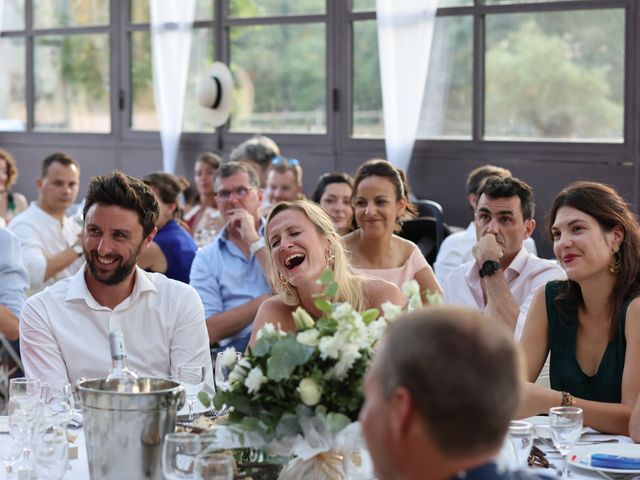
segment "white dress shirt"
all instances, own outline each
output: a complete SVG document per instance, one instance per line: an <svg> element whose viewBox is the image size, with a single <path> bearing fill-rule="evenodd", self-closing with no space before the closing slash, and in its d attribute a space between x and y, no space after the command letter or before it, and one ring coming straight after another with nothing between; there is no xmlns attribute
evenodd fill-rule
<svg viewBox="0 0 640 480"><path fill-rule="evenodd" d="M528 252L523 246L504 273L505 278L511 292L520 309L514 334L514 339L519 340L522 334L529 307L534 294L539 287L545 285L548 281L566 278L565 272L554 261L542 259ZM484 311L486 306L484 300L478 263L474 260L458 267L447 276L444 285L443 303L448 304L472 307Z"/></svg>
<svg viewBox="0 0 640 480"><path fill-rule="evenodd" d="M120 330L124 333L128 366L143 377L176 378L178 363L198 363L205 366L207 386L212 389L213 382L211 358L202 302L194 289L184 283L169 279L160 273L150 273L136 267L134 288L130 295L113 309L100 305L93 297L86 286L84 269L73 276L62 280L27 300L21 313L20 324L20 348L26 376L38 378L42 381L64 381L75 382L79 377L94 378L105 378L111 369L109 331Z"/></svg>
<svg viewBox="0 0 640 480"><path fill-rule="evenodd" d="M67 249L77 241L77 237L83 228L71 219L65 216L61 222L40 208L36 202L32 202L28 209L14 217L8 227L19 239L22 253L22 262L29 275L30 288L32 293L54 283L58 280L72 275L79 271L83 264L84 258L80 257L70 265L57 273L45 282L44 277L47 264L46 257L60 252Z"/></svg>
<svg viewBox="0 0 640 480"><path fill-rule="evenodd" d="M445 280L449 273L459 266L474 260L472 249L477 242L475 222L471 222L465 230L453 233L446 237L441 245L434 263L434 271L440 285L444 285ZM537 251L535 241L530 237L524 241L523 245L528 252L537 255Z"/></svg>

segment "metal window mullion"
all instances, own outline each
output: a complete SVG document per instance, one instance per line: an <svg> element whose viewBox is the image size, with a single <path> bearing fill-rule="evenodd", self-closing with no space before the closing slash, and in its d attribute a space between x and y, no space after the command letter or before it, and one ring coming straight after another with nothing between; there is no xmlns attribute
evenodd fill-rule
<svg viewBox="0 0 640 480"><path fill-rule="evenodd" d="M247 26L270 25L293 24L315 23L327 21L329 15L325 14L311 15L262 17L240 18L226 18L224 23L228 26Z"/></svg>
<svg viewBox="0 0 640 480"><path fill-rule="evenodd" d="M35 101L34 60L34 52L33 21L33 0L26 0L25 5L25 28L26 68L25 72L26 78L26 86L25 84L26 93L27 125L26 132L33 132L35 124Z"/></svg>
<svg viewBox="0 0 640 480"><path fill-rule="evenodd" d="M485 111L484 107L485 91L485 24L486 16L482 14L476 14L473 18L473 47L472 102L472 141L477 143L483 140L484 134Z"/></svg>

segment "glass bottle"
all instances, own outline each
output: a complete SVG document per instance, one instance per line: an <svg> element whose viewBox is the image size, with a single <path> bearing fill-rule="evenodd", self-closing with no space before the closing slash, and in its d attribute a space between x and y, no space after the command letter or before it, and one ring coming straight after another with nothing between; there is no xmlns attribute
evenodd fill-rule
<svg viewBox="0 0 640 480"><path fill-rule="evenodd" d="M115 391L129 393L139 393L138 379L138 375L127 366L126 353L123 332L118 330L110 333L109 338L112 362L112 367L110 372L106 379L106 384L116 383Z"/></svg>

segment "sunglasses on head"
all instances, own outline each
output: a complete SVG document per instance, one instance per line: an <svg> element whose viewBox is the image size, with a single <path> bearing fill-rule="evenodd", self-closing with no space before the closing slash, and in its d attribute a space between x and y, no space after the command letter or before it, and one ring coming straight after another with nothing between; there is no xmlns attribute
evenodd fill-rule
<svg viewBox="0 0 640 480"><path fill-rule="evenodd" d="M271 163L273 164L271 165L277 165L283 163L285 163L293 167L300 166L300 163L298 159L292 158L287 159L287 158L282 157L278 156L273 158Z"/></svg>

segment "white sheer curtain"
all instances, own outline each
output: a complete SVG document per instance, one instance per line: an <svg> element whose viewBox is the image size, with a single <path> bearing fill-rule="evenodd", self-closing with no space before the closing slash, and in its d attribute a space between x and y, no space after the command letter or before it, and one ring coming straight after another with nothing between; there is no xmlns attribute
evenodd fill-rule
<svg viewBox="0 0 640 480"><path fill-rule="evenodd" d="M151 20L151 38L154 94L156 110L159 119L163 156L163 170L174 174L182 128L185 95L192 37L192 27L195 10L195 0L170 1L166 0L150 0Z"/></svg>
<svg viewBox="0 0 640 480"><path fill-rule="evenodd" d="M377 0L377 22L386 149L387 159L394 165L407 171L415 141L422 106L434 28L437 0Z"/></svg>
<svg viewBox="0 0 640 480"><path fill-rule="evenodd" d="M4 0L0 0L0 33L2 32L3 24L3 19L4 5L5 1Z"/></svg>

